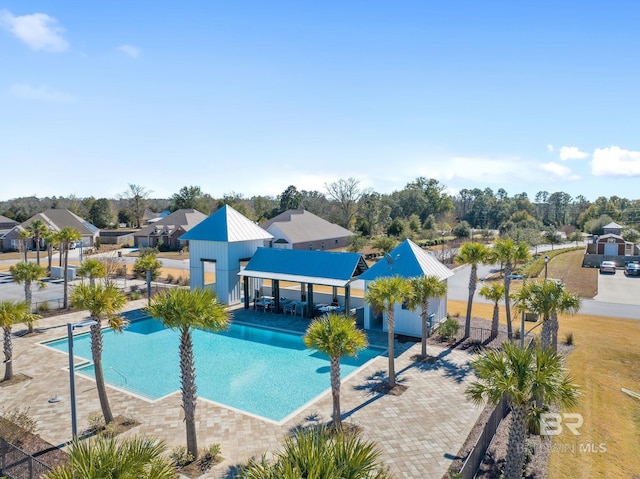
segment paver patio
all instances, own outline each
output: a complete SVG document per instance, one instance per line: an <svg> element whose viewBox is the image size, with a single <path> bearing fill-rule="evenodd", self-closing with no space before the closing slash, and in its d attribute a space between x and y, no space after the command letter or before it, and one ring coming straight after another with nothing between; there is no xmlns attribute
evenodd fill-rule
<svg viewBox="0 0 640 479"><path fill-rule="evenodd" d="M419 353L420 345L413 343L396 343L398 381L409 388L399 396L376 394L371 387L379 381L370 378L386 373L388 358L384 355L377 357L343 383L341 401L344 420L361 426L365 437L377 441L392 472L398 478L442 478L482 410L465 399L464 391L472 376L468 367L469 355L464 352L429 345L429 355L440 355L432 365L417 364L410 358ZM14 338L14 372L29 375L31 379L0 389L0 405L7 410L29 407L29 415L38 421L38 433L54 445L64 445L71 437L68 362L67 356L38 344L43 341L66 336L66 323L80 321L88 317L86 312L69 314L41 320L39 333L31 336ZM316 421L328 421L331 413L331 396L327 386L326 393L283 424L278 424L200 399L197 411L198 446L220 443L225 460L202 478L228 478L235 465L244 463L251 457L278 449L287 433L296 426ZM185 433L178 392L157 401L151 402L110 386L107 392L114 415L134 415L142 424L124 434L147 434L163 439L170 448L185 444ZM267 323L279 328L303 332L309 322L298 317L236 309L233 317L238 321ZM89 414L100 409L94 381L75 375L79 431L87 427ZM371 344L386 345L386 333L373 332L369 335ZM128 310L143 307L146 301L129 302ZM48 399L56 395L63 398L59 403L49 403Z"/></svg>

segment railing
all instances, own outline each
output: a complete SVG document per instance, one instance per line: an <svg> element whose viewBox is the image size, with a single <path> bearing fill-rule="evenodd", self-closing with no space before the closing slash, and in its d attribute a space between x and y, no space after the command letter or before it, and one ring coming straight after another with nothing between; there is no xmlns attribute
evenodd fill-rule
<svg viewBox="0 0 640 479"><path fill-rule="evenodd" d="M479 437L469 453L459 472L461 479L473 479L499 426L501 421L506 415L509 408L506 398L504 396L492 412L487 421Z"/></svg>
<svg viewBox="0 0 640 479"><path fill-rule="evenodd" d="M0 475L6 476L10 479L37 479L52 470L51 468L19 448L0 438Z"/></svg>

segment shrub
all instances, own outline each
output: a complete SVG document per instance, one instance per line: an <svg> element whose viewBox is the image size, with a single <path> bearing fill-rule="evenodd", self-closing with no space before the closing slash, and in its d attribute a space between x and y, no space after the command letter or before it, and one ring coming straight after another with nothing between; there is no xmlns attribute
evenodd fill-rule
<svg viewBox="0 0 640 479"><path fill-rule="evenodd" d="M174 280L174 276L170 273L169 273L166 278L167 283L172 283Z"/></svg>
<svg viewBox="0 0 640 479"><path fill-rule="evenodd" d="M123 416L123 421L122 419L121 424L124 426L134 426L138 424L139 424L139 422L135 413L128 413Z"/></svg>
<svg viewBox="0 0 640 479"><path fill-rule="evenodd" d="M89 432L96 433L104 429L105 427L105 422L102 413L98 411L94 411L89 414L88 421L88 428Z"/></svg>
<svg viewBox="0 0 640 479"><path fill-rule="evenodd" d="M15 408L10 411L4 411L0 416L0 437L19 447L29 434L35 433L37 426L37 421L29 416L29 408L19 409L21 408Z"/></svg>
<svg viewBox="0 0 640 479"><path fill-rule="evenodd" d="M129 296L131 300L137 300L142 298L142 295L140 291L132 291Z"/></svg>
<svg viewBox="0 0 640 479"><path fill-rule="evenodd" d="M221 451L221 446L219 443L215 443L210 445L204 449L203 454L203 460L208 461L212 461L214 460L220 455Z"/></svg>
<svg viewBox="0 0 640 479"><path fill-rule="evenodd" d="M37 313L40 314L45 314L49 312L50 310L50 306L49 308L48 302L44 301L46 302L39 303L37 307Z"/></svg>
<svg viewBox="0 0 640 479"><path fill-rule="evenodd" d="M457 320L453 318L449 317L441 323L438 329L438 333L441 338L448 341L452 341L457 335L460 326Z"/></svg>
<svg viewBox="0 0 640 479"><path fill-rule="evenodd" d="M574 342L574 337L573 332L570 332L565 335L565 344L569 346L572 346Z"/></svg>
<svg viewBox="0 0 640 479"><path fill-rule="evenodd" d="M194 457L186 450L188 449L184 446L177 446L171 450L170 454L170 458L177 468L182 468L194 461Z"/></svg>

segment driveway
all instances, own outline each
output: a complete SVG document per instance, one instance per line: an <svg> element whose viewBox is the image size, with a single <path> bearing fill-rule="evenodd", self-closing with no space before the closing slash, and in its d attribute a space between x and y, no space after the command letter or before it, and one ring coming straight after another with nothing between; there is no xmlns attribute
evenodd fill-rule
<svg viewBox="0 0 640 479"><path fill-rule="evenodd" d="M640 305L640 277L634 276L627 277L624 273L624 271L619 269L615 274L598 274L598 293L593 299L600 302L618 303L625 304Z"/></svg>

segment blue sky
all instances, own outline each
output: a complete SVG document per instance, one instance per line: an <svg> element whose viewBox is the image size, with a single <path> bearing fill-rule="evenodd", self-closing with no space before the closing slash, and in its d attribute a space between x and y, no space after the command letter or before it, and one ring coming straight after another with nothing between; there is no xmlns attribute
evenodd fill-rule
<svg viewBox="0 0 640 479"><path fill-rule="evenodd" d="M115 197L132 183L144 186L156 197L168 197L185 185L196 185L215 197L234 192L246 195L277 195L293 184L299 189L324 191L325 183L355 176L362 187L388 194L420 176L439 179L453 195L462 188L502 188L512 194L563 191L573 195L639 197L640 173L640 32L640 2L634 1L370 1L234 1L134 2L97 0L83 1L0 1L0 159L3 163L0 200L26 195Z"/></svg>

